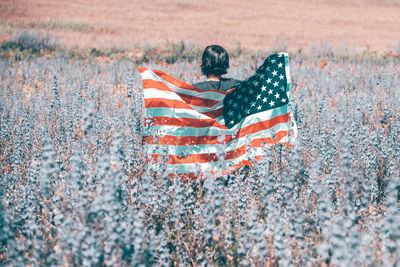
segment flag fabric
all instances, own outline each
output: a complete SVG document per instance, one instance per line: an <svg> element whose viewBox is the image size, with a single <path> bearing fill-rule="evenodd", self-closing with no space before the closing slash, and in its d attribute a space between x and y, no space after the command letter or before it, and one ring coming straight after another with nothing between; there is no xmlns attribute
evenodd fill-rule
<svg viewBox="0 0 400 267"><path fill-rule="evenodd" d="M230 173L244 165L249 165L253 161L261 159L263 146L267 144L280 143L288 143L297 135L297 129L288 111L290 80L289 62L287 53L277 53L268 57L253 76L242 82L228 92L216 91L204 91L170 76L163 72L146 68L139 68L143 82L144 96L145 103L146 131L144 135L144 145L149 157L149 164L156 170L162 167L167 173L179 175L182 179L195 179L209 173L219 177Z"/></svg>

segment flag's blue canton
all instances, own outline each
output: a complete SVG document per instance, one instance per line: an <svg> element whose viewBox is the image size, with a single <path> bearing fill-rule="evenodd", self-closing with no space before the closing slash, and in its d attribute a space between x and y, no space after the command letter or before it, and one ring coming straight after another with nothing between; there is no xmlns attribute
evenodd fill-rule
<svg viewBox="0 0 400 267"><path fill-rule="evenodd" d="M288 64L287 57L283 54L275 54L268 57L252 77L238 84L235 90L228 94L224 99L224 109L223 114L226 126L230 128L241 121L243 118L253 114L282 106L288 103L287 90L286 64Z"/></svg>

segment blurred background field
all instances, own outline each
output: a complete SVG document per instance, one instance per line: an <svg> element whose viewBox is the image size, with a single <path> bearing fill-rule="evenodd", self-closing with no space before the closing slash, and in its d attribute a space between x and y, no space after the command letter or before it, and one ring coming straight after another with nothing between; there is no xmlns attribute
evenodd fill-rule
<svg viewBox="0 0 400 267"><path fill-rule="evenodd" d="M202 1L165 1L159 0L148 3L144 1L74 1L22 0L3 0L0 4L0 56L11 58L20 57L19 50L24 50L25 59L34 54L54 56L56 48L71 58L103 57L107 60L117 58L124 58L135 62L162 61L173 63L178 60L188 60L199 59L203 47L212 43L216 43L228 48L233 57L257 55L266 55L272 51L287 51L291 53L301 52L307 56L307 52L315 47L328 47L339 55L356 54L400 58L400 4L399 0L323 1L262 1ZM52 41L39 49L28 46L33 44L30 35L42 42L48 42L51 36Z"/></svg>
<svg viewBox="0 0 400 267"><path fill-rule="evenodd" d="M155 46L162 45L167 41L177 43L182 42L198 44L201 48L211 43L217 43L225 47L232 49L238 46L256 50L269 50L275 46L287 46L287 49L293 51L306 48L323 42L330 43L334 49L344 47L375 50L382 52L386 52L398 45L400 33L400 0L335 0L331 1L319 0L310 1L304 0L297 1L283 0L278 2L269 0L231 1L227 0L215 1L208 0L202 1L184 0L168 1L160 0L150 1L105 1L93 0L87 1L71 0L67 1L31 0L3 0L0 4L0 41L8 39L14 30L20 27L49 31L50 35L58 36L61 42L70 48L77 46L81 49L92 47L102 49L113 46L127 48L134 44L144 45L147 41Z"/></svg>

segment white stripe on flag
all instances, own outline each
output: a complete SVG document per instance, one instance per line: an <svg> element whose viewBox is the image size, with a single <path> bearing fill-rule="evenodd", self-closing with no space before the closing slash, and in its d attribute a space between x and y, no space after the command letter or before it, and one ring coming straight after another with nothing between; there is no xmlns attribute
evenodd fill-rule
<svg viewBox="0 0 400 267"><path fill-rule="evenodd" d="M184 145L180 146L176 145L166 145L148 144L148 154L160 154L179 155L197 154L212 153L216 153L220 152L216 144L190 145ZM244 145L249 143L249 140L253 140L259 138L264 138L273 137L277 133L281 131L288 131L289 129L287 123L281 123L274 126L269 129L260 131L256 133L247 135L231 141L226 146L226 152L234 150Z"/></svg>
<svg viewBox="0 0 400 267"><path fill-rule="evenodd" d="M173 92L166 91L155 89L157 88L150 88L152 89L148 89L144 90L144 97L145 99L162 98L170 100L178 100L183 102L186 103L179 95Z"/></svg>
<svg viewBox="0 0 400 267"><path fill-rule="evenodd" d="M234 134L241 128L246 127L259 122L265 121L265 118L271 119L274 117L286 114L287 112L287 105L286 105L270 110L253 114L247 117L239 123L230 129L223 129L216 127L193 127L185 126L187 127L177 126L155 125L152 126L153 130L148 135L157 135L157 133L173 132L175 136L196 136L209 135L213 136L226 135L230 135Z"/></svg>
<svg viewBox="0 0 400 267"><path fill-rule="evenodd" d="M148 113L151 117L155 117L160 116L160 117L181 118L202 119L207 119L207 120L211 119L210 117L198 112L194 110L182 108L174 108L160 107L158 108L147 108Z"/></svg>

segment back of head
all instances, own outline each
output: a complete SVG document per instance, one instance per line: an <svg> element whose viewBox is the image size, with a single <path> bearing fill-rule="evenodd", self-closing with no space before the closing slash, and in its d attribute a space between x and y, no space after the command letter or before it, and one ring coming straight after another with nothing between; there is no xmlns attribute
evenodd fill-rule
<svg viewBox="0 0 400 267"><path fill-rule="evenodd" d="M218 76L220 76L227 73L227 71L229 68L229 56L226 50L222 47L218 45L211 45L206 47L203 53L202 60L201 69L203 74L207 76L211 74Z"/></svg>

